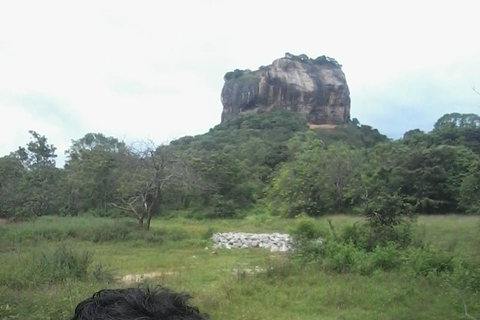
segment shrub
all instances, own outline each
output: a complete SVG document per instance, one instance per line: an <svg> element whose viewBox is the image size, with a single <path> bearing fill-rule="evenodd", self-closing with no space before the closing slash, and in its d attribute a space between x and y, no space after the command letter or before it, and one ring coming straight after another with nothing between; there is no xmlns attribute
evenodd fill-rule
<svg viewBox="0 0 480 320"><path fill-rule="evenodd" d="M356 263L359 250L351 243L344 244L333 241L326 243L325 257L323 262L322 262L325 269L331 271L335 271L340 273L344 273L352 271L356 267Z"/></svg>
<svg viewBox="0 0 480 320"><path fill-rule="evenodd" d="M449 279L458 288L478 294L480 294L480 265L463 260L458 263Z"/></svg>
<svg viewBox="0 0 480 320"><path fill-rule="evenodd" d="M379 244L384 245L389 242L396 242L401 244L405 249L411 242L411 223L415 218L413 207L407 202L406 198L398 194L382 194L367 202L364 209L364 215L367 219L370 229L367 244L369 250L371 250Z"/></svg>
<svg viewBox="0 0 480 320"><path fill-rule="evenodd" d="M312 241L325 236L326 232L318 227L315 222L315 219L309 217L305 215L301 215L297 217L296 222L294 228L290 232L290 233L296 242Z"/></svg>
<svg viewBox="0 0 480 320"><path fill-rule="evenodd" d="M454 270L454 265L453 256L445 252L441 251L435 251L428 247L421 249L414 249L410 250L407 258L410 262L416 274L419 275L427 276L431 274L440 274L444 272L450 272Z"/></svg>
<svg viewBox="0 0 480 320"><path fill-rule="evenodd" d="M304 262L315 260L325 255L325 250L324 239L327 232L323 230L316 224L314 219L305 215L298 215L296 221L295 225L289 232L293 240L293 255Z"/></svg>
<svg viewBox="0 0 480 320"><path fill-rule="evenodd" d="M389 243L385 246L377 246L372 254L373 260L373 268L383 270L385 271L395 269L401 264L400 255L395 243Z"/></svg>
<svg viewBox="0 0 480 320"><path fill-rule="evenodd" d="M369 229L367 226L354 224L352 225L348 225L343 228L340 234L341 240L346 243L353 243L354 246L358 248L365 248L368 238L368 233Z"/></svg>
<svg viewBox="0 0 480 320"><path fill-rule="evenodd" d="M414 242L414 238L411 223L406 220L404 223L396 226L386 227L375 227L368 224L357 224L345 226L340 234L340 240L346 243L351 242L355 247L363 249L369 252L376 250L377 247L382 246L382 247L389 246L393 244L400 249L404 249L410 246ZM420 238L414 243L418 246L420 246Z"/></svg>

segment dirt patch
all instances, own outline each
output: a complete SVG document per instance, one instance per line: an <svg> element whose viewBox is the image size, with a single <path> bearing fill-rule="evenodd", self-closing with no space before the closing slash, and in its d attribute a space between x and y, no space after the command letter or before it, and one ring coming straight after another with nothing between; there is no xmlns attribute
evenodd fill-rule
<svg viewBox="0 0 480 320"><path fill-rule="evenodd" d="M158 272L152 272L141 274L128 274L122 277L120 280L125 283L139 283L149 279L152 279L167 276L176 276L180 274L178 271L162 271Z"/></svg>
<svg viewBox="0 0 480 320"><path fill-rule="evenodd" d="M8 223L9 220L5 218L0 218L0 225L4 225Z"/></svg>

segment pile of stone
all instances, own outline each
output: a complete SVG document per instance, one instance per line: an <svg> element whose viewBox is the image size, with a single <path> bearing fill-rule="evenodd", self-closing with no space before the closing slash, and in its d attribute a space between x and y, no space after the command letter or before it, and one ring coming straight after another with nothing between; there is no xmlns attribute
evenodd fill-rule
<svg viewBox="0 0 480 320"><path fill-rule="evenodd" d="M213 248L216 249L220 248L233 249L262 248L268 249L272 252L285 252L291 249L291 244L292 240L290 235L277 233L267 234L241 233L242 232L231 232L227 233L215 233L212 237L214 244Z"/></svg>

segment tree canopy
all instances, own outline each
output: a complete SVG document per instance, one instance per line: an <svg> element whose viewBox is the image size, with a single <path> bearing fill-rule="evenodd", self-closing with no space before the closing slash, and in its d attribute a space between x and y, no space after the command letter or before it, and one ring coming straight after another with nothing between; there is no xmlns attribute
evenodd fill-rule
<svg viewBox="0 0 480 320"><path fill-rule="evenodd" d="M67 153L65 168L55 167L56 148L41 134L31 130L31 140L23 147L0 159L0 215L8 217L23 217L52 214L66 215L89 214L110 216L126 214L135 216L142 225L145 218L147 229L152 217L180 210L201 217L237 217L250 210L259 210L285 216L293 216L303 213L314 216L327 214L355 212L372 201L385 208L400 201L414 212L428 214L451 213L478 213L480 206L477 195L480 188L480 117L474 114L446 114L439 119L431 132L426 133L417 129L406 132L401 140L391 141L377 130L354 119L347 125L328 129L310 130L297 114L284 111L247 114L229 120L198 136L186 136L161 147L148 143L128 145L114 137L108 137L100 133L89 133L73 142Z"/></svg>

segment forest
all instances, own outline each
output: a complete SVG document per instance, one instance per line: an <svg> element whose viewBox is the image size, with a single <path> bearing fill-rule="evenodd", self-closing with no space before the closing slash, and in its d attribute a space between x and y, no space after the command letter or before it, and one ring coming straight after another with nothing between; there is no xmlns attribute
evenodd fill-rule
<svg viewBox="0 0 480 320"><path fill-rule="evenodd" d="M56 166L57 150L46 137L31 130L31 141L0 159L0 217L19 220L48 215L70 216L89 215L102 217L117 216L132 216L147 230L153 217L169 217L177 215L194 218L240 218L250 215L264 214L282 217L294 217L302 213L314 217L340 213L355 214L361 212L366 206L385 201L400 201L416 214L480 213L480 199L477 195L480 187L480 116L473 114L448 113L437 120L432 131L426 133L417 129L406 132L402 139L390 140L375 129L354 119L347 125L325 130L309 130L296 114L283 111L244 115L218 125L205 134L184 137L164 145L158 145L151 141L141 141L128 145L114 137L108 137L101 133L90 133L74 141L66 152L67 159L63 169Z"/></svg>

